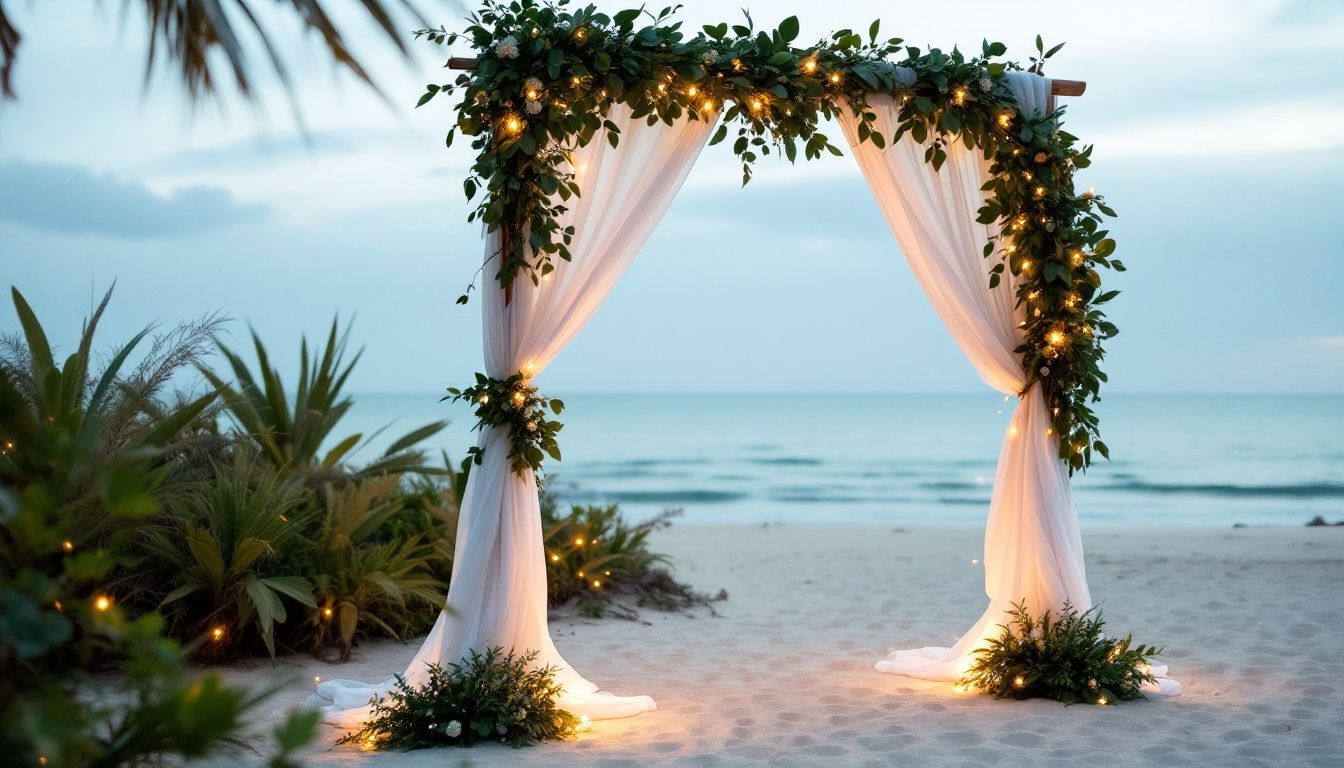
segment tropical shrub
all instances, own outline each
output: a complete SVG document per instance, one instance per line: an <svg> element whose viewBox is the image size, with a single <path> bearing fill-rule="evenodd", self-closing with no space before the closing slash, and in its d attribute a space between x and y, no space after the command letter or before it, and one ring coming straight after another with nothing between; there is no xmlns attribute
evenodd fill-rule
<svg viewBox="0 0 1344 768"><path fill-rule="evenodd" d="M201 657L217 660L234 654L254 631L271 655L275 654L275 625L287 622L289 605L316 610L312 581L290 569L306 544L302 533L314 515L302 484L260 461L253 449L246 445L236 448L230 464L217 466L211 481L192 489L185 497L174 501L146 536L142 546L148 564L158 572L153 583L169 589L156 607L166 612L177 636L206 638L199 648Z"/></svg>
<svg viewBox="0 0 1344 768"><path fill-rule="evenodd" d="M354 743L369 749L413 749L444 745L470 746L481 740L496 740L516 747L530 745L540 741L570 738L582 724L579 718L555 706L562 687L555 681L553 667L536 668L536 651L520 656L491 647L483 653L472 652L468 658L447 667L431 666L429 681L415 688L400 678L388 697L375 703L370 717L361 728L347 733L338 743Z"/></svg>
<svg viewBox="0 0 1344 768"><path fill-rule="evenodd" d="M189 675L177 644L162 635L163 619L153 612L133 619L123 612L117 593L106 587L113 573L128 566L124 533L158 511L150 485L164 456L147 437L135 449L106 452L106 434L84 427L93 422L86 404L47 411L19 390L9 365L0 366L0 750L7 764L111 767L160 764L170 757L196 758L238 744L235 734L244 716L271 693L231 688L214 675ZM290 766L292 752L311 739L317 720L312 715L294 715L275 732L281 748L271 765ZM35 366L47 408L56 400L52 391L64 386L66 398L80 385L80 374L52 385L56 375L38 348ZM63 370L74 373L83 365L78 352ZM100 524L100 536L85 530L92 514ZM36 322L28 316L26 329L33 338Z"/></svg>
<svg viewBox="0 0 1344 768"><path fill-rule="evenodd" d="M1002 632L976 653L975 659L962 680L963 685L1004 698L1022 699L1036 697L1052 698L1067 704L1086 702L1102 705L1143 698L1141 685L1155 681L1148 661L1162 651L1152 646L1133 644L1131 634L1119 639L1106 636L1101 612L1095 607L1081 613L1067 603L1057 614L1047 611L1037 616L1030 615L1024 602L1014 605L1009 623L1001 626Z"/></svg>
<svg viewBox="0 0 1344 768"><path fill-rule="evenodd" d="M200 366L201 373L220 390L224 406L243 435L255 442L263 454L278 468L299 472L334 471L364 437L360 432L344 437L323 454L320 449L331 440L333 430L352 405L352 400L341 392L361 353L357 352L347 363L346 354L349 326L342 333L334 320L321 354L309 353L306 337L301 341L300 374L292 405L278 369L272 367L265 346L255 332L251 334L259 369L255 376L243 358L219 342L218 349L228 362L235 381L230 384L208 367ZM437 421L418 428L394 441L379 458L357 472L363 476L425 470L423 453L414 446L443 429L447 422Z"/></svg>

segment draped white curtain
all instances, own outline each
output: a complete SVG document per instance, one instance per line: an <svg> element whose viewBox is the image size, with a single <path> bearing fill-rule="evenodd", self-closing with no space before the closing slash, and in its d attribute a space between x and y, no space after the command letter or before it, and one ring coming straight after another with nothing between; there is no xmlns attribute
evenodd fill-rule
<svg viewBox="0 0 1344 768"><path fill-rule="evenodd" d="M907 136L881 150L870 142L857 142L857 117L846 109L839 118L855 156L913 272L952 336L986 383L1004 394L1019 395L1026 383L1019 354L1014 352L1023 338L1011 274L998 288L988 288L989 260L983 258L983 246L998 229L975 221L987 194L981 189L989 174L982 151L957 142L947 148L948 161L937 171L923 159L926 147ZM985 588L990 604L982 616L953 646L893 651L875 666L881 671L936 680L958 680L986 639L997 634L1014 602L1025 600L1030 611L1057 610L1067 601L1081 611L1091 607L1078 522L1066 467L1058 457L1058 437L1048 433L1051 418L1039 386L1023 395L1012 417L1001 448L985 534L984 551ZM1025 73L1008 73L1008 80L1022 112L1033 118L1046 110L1050 80ZM878 116L874 129L890 137L899 125L899 107L887 96L870 97L869 108ZM1163 693L1178 692L1174 682L1165 681Z"/></svg>
<svg viewBox="0 0 1344 768"><path fill-rule="evenodd" d="M485 364L488 375L501 379L521 371L529 375L539 374L591 318L664 215L708 139L714 123L706 120L680 120L671 125L631 119L629 107L616 105L608 117L622 130L619 146L614 148L600 135L572 154L572 167L582 194L570 200L560 226L575 226L571 261L557 260L555 271L536 286L523 274L513 281L510 301L494 278L500 244L498 232L487 236L483 310ZM457 662L470 651L499 646L519 652L538 651L538 664L554 666L564 691L558 705L572 713L598 719L632 716L656 708L648 696L619 697L601 691L568 664L554 646L548 630L546 567L536 479L530 471L520 477L510 468L506 429L497 427L480 435L477 444L485 450L483 464L473 467L461 505L448 605L403 675L413 686L427 680L429 664ZM376 685L332 680L317 687L315 704L323 707L332 722L351 724L365 717L370 697L388 690L387 681Z"/></svg>

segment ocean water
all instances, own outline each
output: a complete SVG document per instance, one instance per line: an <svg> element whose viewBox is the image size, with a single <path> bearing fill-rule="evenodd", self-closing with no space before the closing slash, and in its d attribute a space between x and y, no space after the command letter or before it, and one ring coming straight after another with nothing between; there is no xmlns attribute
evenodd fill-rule
<svg viewBox="0 0 1344 768"><path fill-rule="evenodd" d="M587 395L567 395L560 441L565 460L546 465L563 500L575 503L618 502L637 519L671 506L685 510L680 524L729 525L773 523L821 525L981 525L985 520L997 455L1012 404L995 395L792 395ZM1230 527L1234 524L1300 526L1315 515L1344 520L1344 396L1113 395L1098 406L1103 435L1113 456L1074 478L1076 504L1084 526ZM374 456L395 437L430 420L449 418L453 424L429 443L459 460L474 439L468 406L438 402L438 395L358 394L340 435L392 425L361 449L362 457Z"/></svg>

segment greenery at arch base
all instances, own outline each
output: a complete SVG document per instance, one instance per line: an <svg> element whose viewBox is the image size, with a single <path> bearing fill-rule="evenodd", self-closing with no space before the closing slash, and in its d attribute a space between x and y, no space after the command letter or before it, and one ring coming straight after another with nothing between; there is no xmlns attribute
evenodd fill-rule
<svg viewBox="0 0 1344 768"><path fill-rule="evenodd" d="M611 15L566 1L486 0L461 33L429 28L416 34L438 44L469 43L478 56L475 68L449 83L428 85L419 106L442 94L461 94L447 144L460 132L470 137L478 156L463 187L468 198L480 201L468 218L506 235L489 277L507 286L519 276L537 282L568 257L574 230L559 223L568 200L582 193L567 166L568 151L594 140L619 141L619 127L606 117L618 102L652 125L690 119L720 122L711 144L732 138L746 184L757 161L773 153L792 161L842 153L818 128L847 106L859 117L858 138L880 148L906 137L926 144L925 160L940 169L953 141L982 152L990 165L986 202L978 216L994 233L984 247L988 285L998 287L1010 271L1018 305L1024 307L1022 357L1027 388L1040 386L1052 414L1052 432L1059 436L1059 453L1071 471L1087 468L1095 453L1108 457L1092 408L1104 380L1102 342L1118 333L1099 307L1118 293L1102 290L1101 270L1124 270L1102 220L1115 214L1099 196L1075 191L1074 173L1089 165L1091 150L1061 128L1063 108L1037 119L1021 115L1003 74L1022 65L1001 59L1007 47L986 41L978 55L905 46L900 38L881 38L877 20L864 33L843 29L810 45L798 44L799 21L791 16L773 29L757 29L748 13L742 24L707 25L692 35L675 18L676 8L624 10ZM514 398L498 397L476 408L482 424L515 422L514 467L539 468L543 435L526 430L530 416L510 407ZM878 131L868 102L876 95L891 96L899 106L899 127L890 137ZM1060 46L1047 50L1038 36L1032 64L1039 68Z"/></svg>

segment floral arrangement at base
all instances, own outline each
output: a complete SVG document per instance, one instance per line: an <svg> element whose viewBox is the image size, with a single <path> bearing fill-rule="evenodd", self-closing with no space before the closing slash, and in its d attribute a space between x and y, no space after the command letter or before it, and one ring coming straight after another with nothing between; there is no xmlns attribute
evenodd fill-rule
<svg viewBox="0 0 1344 768"><path fill-rule="evenodd" d="M1106 637L1101 612L1095 608L1080 613L1067 602L1057 615L1048 611L1034 618L1023 603L1014 604L1010 622L1002 626L1002 633L977 652L975 660L962 679L962 687L994 694L998 698L1050 698L1069 704L1083 702L1104 705L1144 698L1141 687L1155 679L1148 661L1162 650L1153 646L1133 644L1131 634L1121 638Z"/></svg>
<svg viewBox="0 0 1344 768"><path fill-rule="evenodd" d="M431 665L429 681L415 688L398 676L396 688L386 698L375 701L370 718L360 729L347 733L337 743L356 744L367 750L414 749L445 745L470 746L482 740L494 740L516 747L532 745L540 741L568 739L580 729L581 719L554 704L561 691L552 667L535 667L536 651L519 656L496 647L482 652L472 652L468 658L445 667Z"/></svg>

